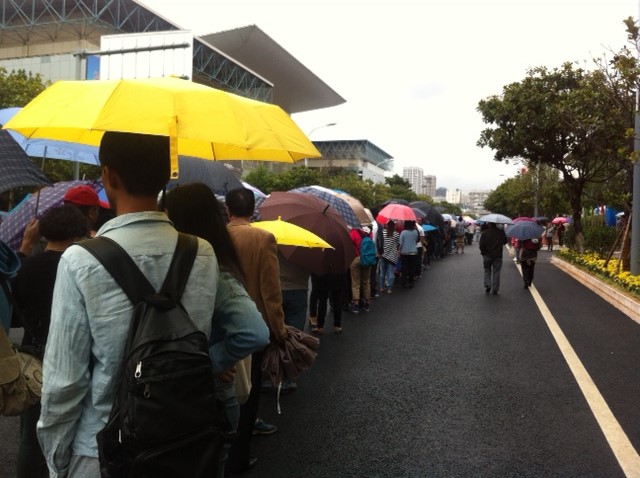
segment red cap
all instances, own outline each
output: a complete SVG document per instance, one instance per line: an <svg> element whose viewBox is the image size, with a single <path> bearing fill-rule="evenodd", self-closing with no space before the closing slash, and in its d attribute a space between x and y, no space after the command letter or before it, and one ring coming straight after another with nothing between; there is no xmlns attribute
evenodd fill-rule
<svg viewBox="0 0 640 478"><path fill-rule="evenodd" d="M67 190L63 197L63 201L82 206L99 206L108 210L109 205L102 201L100 201L98 195L92 187L87 185L78 185L80 186L75 186Z"/></svg>

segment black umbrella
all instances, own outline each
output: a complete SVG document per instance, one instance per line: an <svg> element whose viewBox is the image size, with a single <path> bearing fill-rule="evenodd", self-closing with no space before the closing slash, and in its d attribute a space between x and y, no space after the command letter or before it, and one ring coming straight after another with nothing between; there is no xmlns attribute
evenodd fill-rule
<svg viewBox="0 0 640 478"><path fill-rule="evenodd" d="M42 173L11 136L7 130L0 130L0 193L19 187L29 187L46 186L52 184L46 176Z"/></svg>
<svg viewBox="0 0 640 478"><path fill-rule="evenodd" d="M231 190L244 187L239 178L224 163L185 156L179 156L179 175L177 179L171 179L167 185L167 191L179 185L189 184L197 182L207 184L216 195L226 196L227 192Z"/></svg>

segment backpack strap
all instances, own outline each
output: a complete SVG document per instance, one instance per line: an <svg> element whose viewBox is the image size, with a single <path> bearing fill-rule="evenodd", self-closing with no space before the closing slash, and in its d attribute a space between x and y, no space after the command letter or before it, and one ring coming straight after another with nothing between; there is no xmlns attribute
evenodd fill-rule
<svg viewBox="0 0 640 478"><path fill-rule="evenodd" d="M118 243L107 237L101 236L81 241L76 243L91 253L105 268L125 293L131 302L135 305L156 294L155 289L141 271L131 257ZM197 237L179 233L178 240L167 275L160 291L162 293L167 293L177 302L181 297L187 282L194 261L197 254Z"/></svg>

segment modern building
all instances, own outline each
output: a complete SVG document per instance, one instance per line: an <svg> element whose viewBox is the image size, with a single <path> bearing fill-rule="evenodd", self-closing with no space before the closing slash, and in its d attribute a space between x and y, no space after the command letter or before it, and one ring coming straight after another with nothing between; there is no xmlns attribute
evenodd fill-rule
<svg viewBox="0 0 640 478"><path fill-rule="evenodd" d="M428 175L424 176L425 183L426 195L432 198L436 195L436 176L432 175Z"/></svg>
<svg viewBox="0 0 640 478"><path fill-rule="evenodd" d="M461 190L456 188L457 189L447 189L446 196L446 201L451 204L462 204L462 192Z"/></svg>
<svg viewBox="0 0 640 478"><path fill-rule="evenodd" d="M127 44L120 49L102 50L102 37L120 34L147 34L166 32L189 32L136 0L25 0L18 2L0 2L0 66L10 71L20 69L39 75L48 81L97 79L105 58L113 59L132 51L148 53L150 58L157 50L170 51L192 50L191 69L185 75L194 81L250 98L279 105L289 114L298 113L335 106L346 102L343 98L256 26L250 26L199 37L191 35L190 40L162 46L150 42ZM275 167L286 167L281 163L269 163ZM174 74L168 68L162 75ZM252 162L244 162L250 167Z"/></svg>
<svg viewBox="0 0 640 478"><path fill-rule="evenodd" d="M403 167L402 178L408 182L411 186L412 191L418 195L426 195L426 184L425 180L424 171L422 168L418 167L410 166L412 167Z"/></svg>
<svg viewBox="0 0 640 478"><path fill-rule="evenodd" d="M467 197L466 202L469 209L474 212L479 213L485 211L484 202L491 192L490 190L480 190L476 191L471 191L466 195Z"/></svg>
<svg viewBox="0 0 640 478"><path fill-rule="evenodd" d="M393 157L372 143L367 140L341 140L337 141L312 141L322 155L322 158L308 160L307 165L313 168L340 168L356 172L361 179L370 180L376 183L385 183L385 173L393 171Z"/></svg>

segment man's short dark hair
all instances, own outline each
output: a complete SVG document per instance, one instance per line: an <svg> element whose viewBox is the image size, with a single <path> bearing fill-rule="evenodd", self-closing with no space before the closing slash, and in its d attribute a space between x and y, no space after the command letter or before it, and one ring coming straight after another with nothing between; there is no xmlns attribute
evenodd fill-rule
<svg viewBox="0 0 640 478"><path fill-rule="evenodd" d="M39 229L40 233L45 239L56 242L65 241L82 237L87 235L87 219L76 206L70 204L49 210L39 221Z"/></svg>
<svg viewBox="0 0 640 478"><path fill-rule="evenodd" d="M249 217L253 216L255 207L255 197L253 191L247 188L237 188L228 192L225 197L225 203L231 214L237 217Z"/></svg>
<svg viewBox="0 0 640 478"><path fill-rule="evenodd" d="M165 186L170 178L170 166L169 137L163 136L117 132L105 132L102 138L99 150L99 158L101 166L106 166L118 174L127 192L136 196L156 196Z"/></svg>

